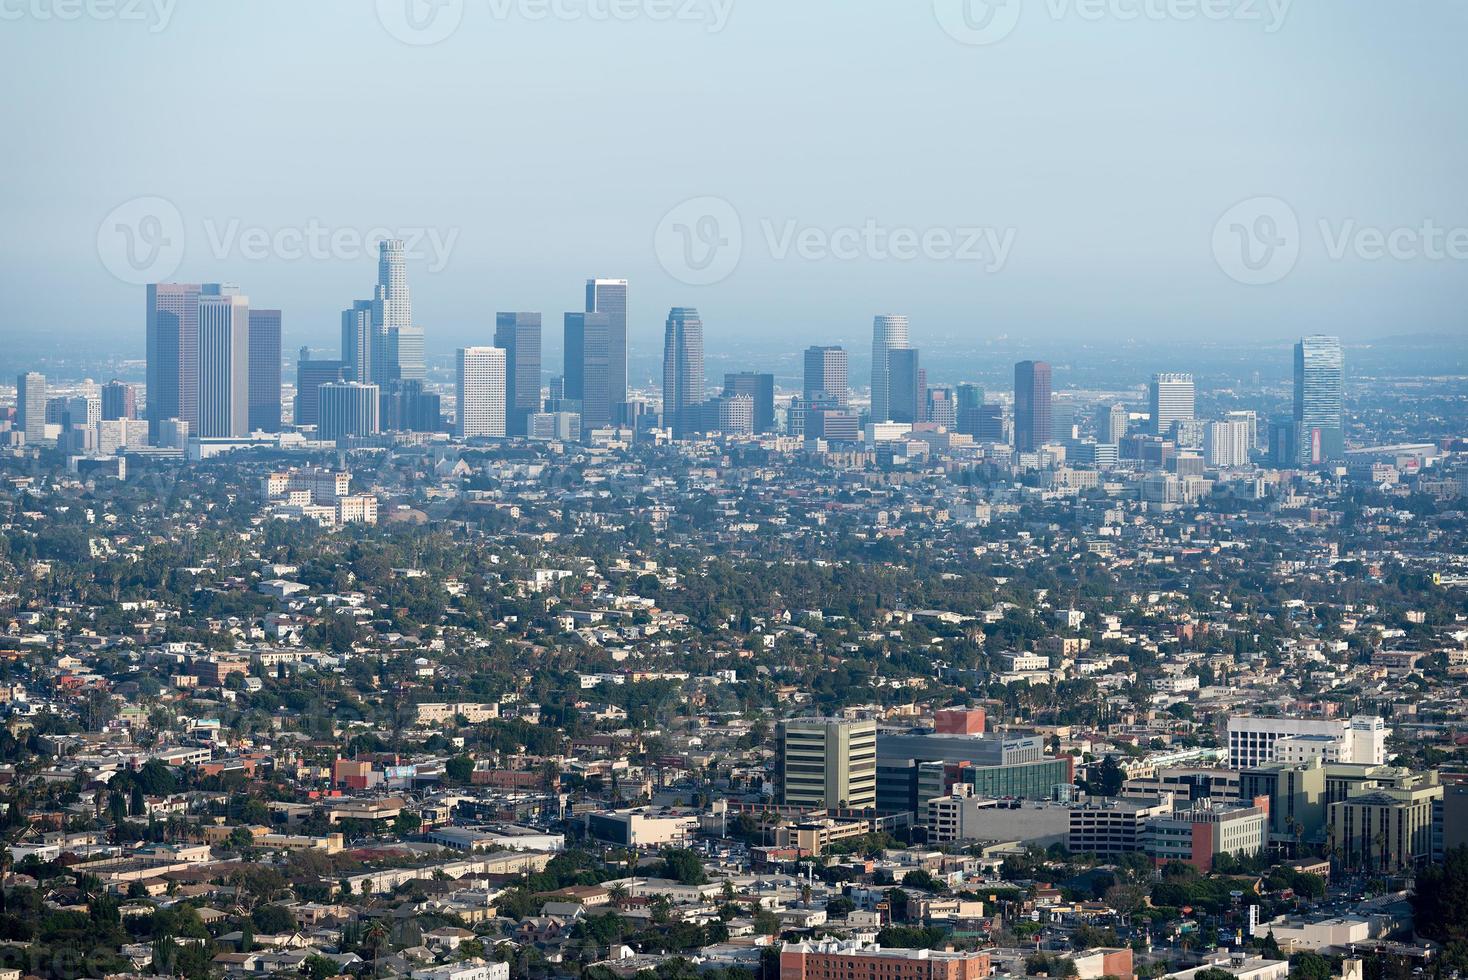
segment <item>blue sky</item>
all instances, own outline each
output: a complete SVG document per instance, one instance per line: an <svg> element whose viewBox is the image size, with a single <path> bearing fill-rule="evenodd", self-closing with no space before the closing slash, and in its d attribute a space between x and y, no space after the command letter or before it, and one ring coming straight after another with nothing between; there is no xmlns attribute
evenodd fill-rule
<svg viewBox="0 0 1468 980"><path fill-rule="evenodd" d="M182 233L171 279L239 281L255 305L284 308L288 343L335 347L339 310L369 293L376 262L351 242L297 255L295 231L360 235L377 228L423 233L423 256L410 267L415 311L434 351L491 337L495 309L543 310L551 335L590 275L630 278L633 344L657 345L668 306L699 306L709 333L777 343L866 342L873 313L908 313L915 344L927 338L1180 338L1191 334L1270 339L1322 331L1362 339L1419 331L1463 332L1468 256L1428 257L1431 229L1468 230L1466 6L1456 0L1298 0L1272 12L1268 0L1022 0L1014 30L992 44L963 44L943 29L957 0L717 0L585 0L563 0L542 19L543 0L464 0L457 29L435 44L405 44L389 28L406 0L115 0L2 0L0 48L10 95L0 106L4 214L2 332L80 337L141 351L143 288L117 278L103 220L144 197L176 207ZM1225 211L1259 198L1284 202L1297 221L1294 259L1266 284L1246 285L1218 255L1215 231ZM728 241L731 213L743 246L708 285L679 264L672 242ZM895 258L862 232L934 239L916 258ZM686 200L714 201L716 225L699 224L706 203L664 218ZM1238 229L1274 233L1247 212ZM75 20L55 16L70 1L86 8ZM1009 242L999 264L985 242ZM1381 256L1372 232L1395 243Z"/></svg>

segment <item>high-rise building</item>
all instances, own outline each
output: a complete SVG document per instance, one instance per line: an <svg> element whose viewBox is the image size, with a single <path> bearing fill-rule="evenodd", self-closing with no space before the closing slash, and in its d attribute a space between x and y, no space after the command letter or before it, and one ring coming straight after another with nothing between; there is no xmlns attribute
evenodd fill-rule
<svg viewBox="0 0 1468 980"><path fill-rule="evenodd" d="M119 380L113 380L103 385L101 391L101 419L108 421L137 419L136 394L134 386Z"/></svg>
<svg viewBox="0 0 1468 980"><path fill-rule="evenodd" d="M951 431L956 431L957 419L957 408L954 390L947 387L934 387L927 390L926 401L925 420Z"/></svg>
<svg viewBox="0 0 1468 980"><path fill-rule="evenodd" d="M672 429L674 436L679 438L695 433L700 425L700 407L705 399L703 324L695 308L672 308L665 325L663 383L663 403L664 425Z"/></svg>
<svg viewBox="0 0 1468 980"><path fill-rule="evenodd" d="M218 293L219 286L182 283L159 283L147 285L146 332L146 405L151 434L156 438L162 420L177 418L196 428L198 419L199 352L198 347L198 316L199 296L204 292Z"/></svg>
<svg viewBox="0 0 1468 980"><path fill-rule="evenodd" d="M1077 423L1078 407L1076 403L1069 399L1053 399L1052 404L1052 432L1051 437L1054 441L1063 443L1077 439Z"/></svg>
<svg viewBox="0 0 1468 980"><path fill-rule="evenodd" d="M566 313L564 319L564 401L575 402L575 410L581 415L583 427L588 430L605 427L614 421L613 408L610 398L612 383L610 376L611 317L608 313L591 312L587 313Z"/></svg>
<svg viewBox="0 0 1468 980"><path fill-rule="evenodd" d="M442 432L442 414L441 397L436 393L426 390L421 380L397 380L389 383L380 395L380 425L382 430L388 432Z"/></svg>
<svg viewBox="0 0 1468 980"><path fill-rule="evenodd" d="M281 431L282 401L282 325L280 310L250 309L248 316L248 427L250 431L277 432Z"/></svg>
<svg viewBox="0 0 1468 980"><path fill-rule="evenodd" d="M1344 454L1344 354L1339 337L1317 336L1304 337L1295 347L1294 396L1294 419L1297 429L1297 444L1300 464L1319 465L1342 458Z"/></svg>
<svg viewBox="0 0 1468 980"><path fill-rule="evenodd" d="M623 422L621 406L627 401L628 379L628 332L627 303L628 281L624 279L588 279L586 285L585 311L589 313L602 313L607 315L607 399L614 421Z"/></svg>
<svg viewBox="0 0 1468 980"><path fill-rule="evenodd" d="M495 346L506 352L506 435L524 438L529 435L529 417L541 411L541 384L542 318L540 313L524 312L502 312L497 314Z"/></svg>
<svg viewBox="0 0 1468 980"><path fill-rule="evenodd" d="M1097 422L1097 442L1118 445L1127 433L1130 414L1125 405L1117 403L1109 406L1104 406L1098 411Z"/></svg>
<svg viewBox="0 0 1468 980"><path fill-rule="evenodd" d="M503 438L506 434L507 357L504 349L496 347L469 347L457 351L457 409L455 433L461 438L491 437Z"/></svg>
<svg viewBox="0 0 1468 980"><path fill-rule="evenodd" d="M1166 437L1172 434L1174 426L1179 422L1196 419L1196 387L1193 375L1181 373L1159 373L1154 376L1149 386L1149 399L1153 434Z"/></svg>
<svg viewBox="0 0 1468 980"><path fill-rule="evenodd" d="M249 415L250 315L248 298L240 294L235 287L221 287L218 293L201 294L198 301L198 424L190 430L201 438L239 437L249 433Z"/></svg>
<svg viewBox="0 0 1468 980"><path fill-rule="evenodd" d="M18 375L16 405L17 409L16 428L24 433L27 444L35 444L41 442L45 437L47 392L46 376L36 372L24 372Z"/></svg>
<svg viewBox="0 0 1468 980"><path fill-rule="evenodd" d="M406 249L403 240L390 239L379 243L379 260L378 279L372 302L373 329L372 348L372 380L379 384L389 380L423 380L426 376L423 330L413 326L410 296L406 273Z"/></svg>
<svg viewBox="0 0 1468 980"><path fill-rule="evenodd" d="M843 409L849 405L849 386L848 353L840 346L812 346L805 351L802 399L807 407L829 407Z"/></svg>
<svg viewBox="0 0 1468 980"><path fill-rule="evenodd" d="M960 383L956 388L956 409L959 410L980 408L984 404L985 398L985 392L981 386L971 383Z"/></svg>
<svg viewBox="0 0 1468 980"><path fill-rule="evenodd" d="M293 423L297 427L318 425L320 420L320 389L324 384L346 380L344 362L338 359L312 359L309 348L302 347L297 366Z"/></svg>
<svg viewBox="0 0 1468 980"><path fill-rule="evenodd" d="M341 359L344 366L344 375L347 380L369 383L374 382L374 345L375 337L373 300L357 300L351 308L343 311L341 318Z"/></svg>
<svg viewBox="0 0 1468 980"><path fill-rule="evenodd" d="M907 316L879 315L874 320L872 358L871 417L874 422L892 421L889 386L890 355L892 351L909 347L908 320Z"/></svg>
<svg viewBox="0 0 1468 980"><path fill-rule="evenodd" d="M1052 406L1052 368L1047 362L1025 361L1015 365L1015 447L1022 452L1033 452L1048 442L1053 431Z"/></svg>
<svg viewBox="0 0 1468 980"><path fill-rule="evenodd" d="M723 396L711 400L704 404L709 410L705 425L706 429L720 432L726 435L741 436L755 433L755 403L753 398L746 394L731 394L726 392Z"/></svg>
<svg viewBox="0 0 1468 980"><path fill-rule="evenodd" d="M925 420L923 411L926 406L925 377L920 366L918 350L908 347L892 349L888 355L888 363L886 383L887 399L886 420L902 423L917 423ZM874 412L873 419L878 418Z"/></svg>
<svg viewBox="0 0 1468 980"><path fill-rule="evenodd" d="M1209 422L1205 440L1205 452L1208 465L1221 468L1236 468L1244 466L1249 462L1252 427L1249 422L1239 421Z"/></svg>
<svg viewBox="0 0 1468 980"><path fill-rule="evenodd" d="M725 374L723 396L746 396L750 398L752 411L752 432L761 434L775 431L774 390L774 375L768 373L742 372Z"/></svg>
<svg viewBox="0 0 1468 980"><path fill-rule="evenodd" d="M870 720L859 721L830 718L805 718L782 721L777 729L775 770L780 803L787 805L837 809L871 809L877 805L877 746L876 723Z"/></svg>
<svg viewBox="0 0 1468 980"><path fill-rule="evenodd" d="M380 388L376 385L345 381L323 383L319 388L319 419L317 437L324 441L340 440L351 437L364 437L378 434L380 430Z"/></svg>

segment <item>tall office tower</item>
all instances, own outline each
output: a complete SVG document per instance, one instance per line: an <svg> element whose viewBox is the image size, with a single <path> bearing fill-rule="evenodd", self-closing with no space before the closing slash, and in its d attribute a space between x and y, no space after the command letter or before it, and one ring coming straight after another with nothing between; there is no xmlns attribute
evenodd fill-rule
<svg viewBox="0 0 1468 980"><path fill-rule="evenodd" d="M441 398L438 394L425 390L423 381L414 380L399 380L391 382L380 394L380 428L387 432L425 432L429 433L442 431L442 413Z"/></svg>
<svg viewBox="0 0 1468 980"><path fill-rule="evenodd" d="M1104 444L1118 445L1127 432L1129 417L1129 413L1125 405L1117 403L1109 406L1103 406L1098 410L1097 421L1097 441Z"/></svg>
<svg viewBox="0 0 1468 980"><path fill-rule="evenodd" d="M775 773L779 802L786 805L834 809L869 809L876 807L877 787L877 747L876 724L873 720L856 721L828 718L806 718L781 721L777 728Z"/></svg>
<svg viewBox="0 0 1468 980"><path fill-rule="evenodd" d="M589 313L605 313L608 317L608 401L614 422L624 422L621 406L627 401L628 381L628 339L627 301L628 281L624 279L589 279L586 284L586 296L585 311Z"/></svg>
<svg viewBox="0 0 1468 980"><path fill-rule="evenodd" d="M1178 422L1190 421L1196 418L1196 389L1193 375L1181 373L1159 373L1154 376L1149 387L1149 399L1152 422L1152 433L1164 437L1172 434L1173 428Z"/></svg>
<svg viewBox="0 0 1468 980"><path fill-rule="evenodd" d="M665 427L671 428L676 439L695 433L700 425L700 408L705 399L703 324L695 308L672 308L665 325L663 379L663 410Z"/></svg>
<svg viewBox="0 0 1468 980"><path fill-rule="evenodd" d="M768 373L742 372L725 374L723 394L726 398L733 396L747 396L751 399L752 417L752 432L761 434L775 431L774 390L774 375Z"/></svg>
<svg viewBox="0 0 1468 980"><path fill-rule="evenodd" d="M1053 428L1052 411L1052 371L1050 363L1024 360L1015 366L1015 394L1014 429L1016 449L1022 452L1031 452L1043 446L1051 437Z"/></svg>
<svg viewBox="0 0 1468 980"><path fill-rule="evenodd" d="M45 437L47 390L46 376L36 372L24 372L18 375L16 403L17 411L16 428L24 433L27 444L35 444L41 442Z"/></svg>
<svg viewBox="0 0 1468 980"><path fill-rule="evenodd" d="M1246 424L1248 433L1248 450L1251 454L1259 448L1259 421L1257 412L1250 410L1231 410L1225 414L1225 421L1234 422L1242 422Z"/></svg>
<svg viewBox="0 0 1468 980"><path fill-rule="evenodd" d="M908 322L907 316L878 315L874 321L872 357L871 419L875 422L892 420L888 376L891 352L909 347Z"/></svg>
<svg viewBox="0 0 1468 980"><path fill-rule="evenodd" d="M391 363L396 366L392 380L426 380L426 342L423 328L415 326L396 328L388 334L389 356Z"/></svg>
<svg viewBox="0 0 1468 980"><path fill-rule="evenodd" d="M961 383L955 388L956 408L958 410L981 408L984 403L985 393L981 386L971 383Z"/></svg>
<svg viewBox="0 0 1468 980"><path fill-rule="evenodd" d="M499 347L471 347L458 349L456 380L457 410L455 432L460 438L492 437L503 438L506 432L507 352Z"/></svg>
<svg viewBox="0 0 1468 980"><path fill-rule="evenodd" d="M613 408L610 398L612 383L610 377L610 350L611 316L606 313L593 312L589 313L566 313L564 317L564 356L563 401L575 402L575 407L569 410L580 412L583 427L588 430L606 427L614 421Z"/></svg>
<svg viewBox="0 0 1468 980"><path fill-rule="evenodd" d="M926 421L940 426L949 431L956 431L957 421L957 405L954 389L946 387L934 387L927 389L927 402L925 414Z"/></svg>
<svg viewBox="0 0 1468 980"><path fill-rule="evenodd" d="M340 359L311 359L309 348L302 347L297 367L293 424L298 427L320 425L320 388L326 384L345 380L345 365Z"/></svg>
<svg viewBox="0 0 1468 980"><path fill-rule="evenodd" d="M250 330L248 298L238 293L236 287L221 287L218 293L200 295L198 303L198 423L191 431L203 438L235 437L249 434L249 334Z"/></svg>
<svg viewBox="0 0 1468 980"><path fill-rule="evenodd" d="M103 385L101 391L101 401L102 419L108 421L131 419L137 419L136 393L133 385L117 380L113 380Z"/></svg>
<svg viewBox="0 0 1468 980"><path fill-rule="evenodd" d="M374 376L374 343L375 337L373 301L367 300L354 301L352 308L343 311L341 317L341 360L344 366L344 376L348 380L370 383L377 380Z"/></svg>
<svg viewBox="0 0 1468 980"><path fill-rule="evenodd" d="M1205 438L1205 457L1208 465L1223 468L1237 468L1247 465L1250 455L1251 425L1244 421L1209 422Z"/></svg>
<svg viewBox="0 0 1468 980"><path fill-rule="evenodd" d="M888 355L888 363L886 383L887 409L885 419L899 423L916 423L924 421L923 411L926 406L925 377L920 367L918 350L906 347L891 350ZM877 419L875 411L872 418Z"/></svg>
<svg viewBox="0 0 1468 980"><path fill-rule="evenodd" d="M848 353L840 346L812 346L805 351L804 373L802 397L807 407L814 406L832 407L844 409L849 405L849 387Z"/></svg>
<svg viewBox="0 0 1468 980"><path fill-rule="evenodd" d="M151 435L156 438L159 424L166 419L177 418L189 423L192 429L197 429L199 384L198 315L199 297L203 292L219 293L217 284L158 283L147 285L146 312L146 406Z"/></svg>
<svg viewBox="0 0 1468 980"><path fill-rule="evenodd" d="M380 390L377 385L346 381L324 383L319 389L320 416L317 435L318 439L325 441L340 440L347 437L362 437L376 435L380 430Z"/></svg>
<svg viewBox="0 0 1468 980"><path fill-rule="evenodd" d="M1294 391L1294 419L1297 430L1297 444L1300 464L1319 465L1342 458L1344 454L1344 352L1339 338L1318 335L1304 338L1295 346Z"/></svg>
<svg viewBox="0 0 1468 980"><path fill-rule="evenodd" d="M1055 399L1052 403L1052 439L1057 442L1068 442L1077 439L1077 424L1078 406L1072 401L1068 399Z"/></svg>
<svg viewBox="0 0 1468 980"><path fill-rule="evenodd" d="M372 340L372 380L377 383L400 378L421 379L427 374L423 367L422 331L412 327L412 314L405 259L405 244L402 240L390 239L379 243L378 279L372 302L373 335Z"/></svg>
<svg viewBox="0 0 1468 980"><path fill-rule="evenodd" d="M542 318L540 313L522 312L500 312L497 317L494 345L506 352L506 435L526 438L529 434L529 417L541 411L541 388Z"/></svg>
<svg viewBox="0 0 1468 980"><path fill-rule="evenodd" d="M259 431L272 433L281 431L282 401L282 331L280 310L251 309L248 316L249 349L248 382L248 427L251 432Z"/></svg>
<svg viewBox="0 0 1468 980"><path fill-rule="evenodd" d="M755 400L748 394L726 394L706 402L707 417L702 422L706 431L717 431L727 435L741 436L755 434Z"/></svg>

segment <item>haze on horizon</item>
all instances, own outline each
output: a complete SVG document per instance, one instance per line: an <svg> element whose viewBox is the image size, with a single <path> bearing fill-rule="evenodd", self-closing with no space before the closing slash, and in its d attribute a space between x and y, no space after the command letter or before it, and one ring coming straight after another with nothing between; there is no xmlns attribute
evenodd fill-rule
<svg viewBox="0 0 1468 980"><path fill-rule="evenodd" d="M338 243L378 228L421 235L421 256L409 264L414 310L434 353L491 337L495 310L543 311L550 340L591 275L631 280L631 343L644 351L658 344L669 306L698 306L710 333L798 347L839 338L863 344L875 312L907 313L914 338L1175 339L1191 335L1274 341L1320 331L1356 340L1411 333L1463 333L1468 275L1464 45L1468 9L1447 0L1398 5L1312 0L1022 0L1017 25L994 43L966 44L950 35L956 0L884 4L830 0L462 0L458 28L435 44L404 43L392 26L410 0L255 0L248 4L120 0L113 13L58 19L54 0L11 0L0 20L0 53L17 83L1 109L8 233L0 242L5 302L0 331L13 338L116 336L118 349L141 349L144 289L113 274L98 229L145 198L175 206L185 233L171 279L238 282L255 306L283 309L287 345L336 346L339 311L371 292L376 256ZM1280 200L1298 220L1297 257L1279 277L1220 261L1216 232L1278 230L1268 207L1225 220L1237 204ZM729 267L680 266L675 237L727 239L732 212L743 242ZM284 254L281 243L317 233L341 237L323 255ZM900 232L925 242L914 259L878 254ZM1198 6L1232 10L1222 20L1182 14Z"/></svg>

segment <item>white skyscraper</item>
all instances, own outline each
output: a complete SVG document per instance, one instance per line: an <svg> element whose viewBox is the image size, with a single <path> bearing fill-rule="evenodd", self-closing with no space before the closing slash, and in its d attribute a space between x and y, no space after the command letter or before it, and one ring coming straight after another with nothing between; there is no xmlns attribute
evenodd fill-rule
<svg viewBox="0 0 1468 980"><path fill-rule="evenodd" d="M875 422L889 421L892 417L890 400L889 371L890 353L894 350L907 349L909 345L908 320L907 316L879 315L874 319L872 366L872 394L871 419Z"/></svg>
<svg viewBox="0 0 1468 980"><path fill-rule="evenodd" d="M1193 374L1161 373L1154 376L1150 386L1150 402L1154 435L1170 436L1175 423L1196 419L1196 390Z"/></svg>
<svg viewBox="0 0 1468 980"><path fill-rule="evenodd" d="M504 349L492 347L461 348L457 354L457 410L456 433L460 438L489 437L506 437L506 425L507 353Z"/></svg>
<svg viewBox="0 0 1468 980"><path fill-rule="evenodd" d="M1248 464L1250 455L1252 426L1249 422L1242 420L1209 423L1205 435L1206 458L1208 465L1221 468L1238 468Z"/></svg>
<svg viewBox="0 0 1468 980"><path fill-rule="evenodd" d="M217 294L203 294L198 297L199 419L198 436L208 438L244 436L249 433L249 299L238 293L237 287L221 286Z"/></svg>
<svg viewBox="0 0 1468 980"><path fill-rule="evenodd" d="M45 375L35 372L24 372L17 377L17 428L24 433L27 443L33 445L45 439L47 387Z"/></svg>
<svg viewBox="0 0 1468 980"><path fill-rule="evenodd" d="M409 288L407 282L404 241L390 238L380 243L378 279L372 304L374 334L372 346L373 369L372 380L380 385L396 379L421 380L425 377L423 332L413 325Z"/></svg>

